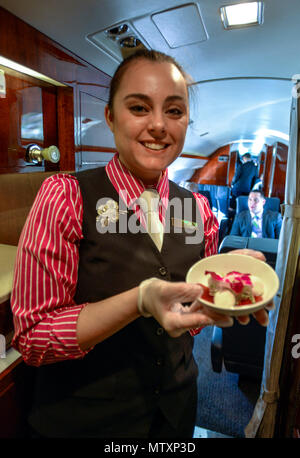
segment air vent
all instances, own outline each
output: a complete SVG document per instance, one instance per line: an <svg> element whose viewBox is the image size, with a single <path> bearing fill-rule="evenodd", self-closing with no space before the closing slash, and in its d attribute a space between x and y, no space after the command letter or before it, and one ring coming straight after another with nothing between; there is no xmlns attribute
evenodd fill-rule
<svg viewBox="0 0 300 458"><path fill-rule="evenodd" d="M125 58L139 49L144 48L149 48L149 45L145 41L138 33L131 24L125 23L114 25L110 27L87 36L87 40L94 44L96 46L119 63Z"/></svg>

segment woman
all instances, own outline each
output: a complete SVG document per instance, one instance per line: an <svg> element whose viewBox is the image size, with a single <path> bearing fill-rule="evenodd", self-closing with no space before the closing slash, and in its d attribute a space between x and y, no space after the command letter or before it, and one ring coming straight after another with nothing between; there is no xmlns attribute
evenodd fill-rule
<svg viewBox="0 0 300 458"><path fill-rule="evenodd" d="M197 369L192 355L193 335L205 325L227 326L232 324L232 318L211 313L200 307L196 300L200 292L199 285L187 285L184 281L188 268L201 257L216 253L218 226L205 198L180 188L167 179L167 168L179 155L183 146L189 118L188 84L184 71L171 57L152 51L143 51L124 61L117 70L111 82L110 97L105 112L107 123L113 133L118 153L106 167L69 175L58 174L46 180L41 187L20 238L12 302L16 330L13 343L28 364L38 366L34 405L30 417L32 427L39 435L50 437L192 437L194 427L197 399L196 387ZM157 191L160 199L159 215L161 225L174 219L169 203L172 199L192 201L192 216L203 221L204 237L192 244L186 244L186 233L176 231L172 223L164 234L162 247L157 248L146 231L100 231L99 227L108 227L123 214L140 222L144 228L145 220L138 200L146 187ZM255 316L264 325L267 316L264 310ZM240 319L247 323L248 316ZM99 201L107 205L98 206Z"/></svg>

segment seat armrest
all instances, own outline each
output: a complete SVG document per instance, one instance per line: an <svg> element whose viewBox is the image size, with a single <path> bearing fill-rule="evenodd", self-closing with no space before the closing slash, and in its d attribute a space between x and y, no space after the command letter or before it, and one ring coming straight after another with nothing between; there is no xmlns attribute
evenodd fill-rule
<svg viewBox="0 0 300 458"><path fill-rule="evenodd" d="M253 250L260 251L264 254L266 258L266 262L272 267L275 269L277 257L278 248L278 244L279 240L278 239L262 238L249 238L248 248Z"/></svg>
<svg viewBox="0 0 300 458"><path fill-rule="evenodd" d="M242 249L247 248L248 244L248 237L244 237L232 235L227 235L229 236L225 236L220 245L219 249L219 253L225 253L232 250L237 249Z"/></svg>

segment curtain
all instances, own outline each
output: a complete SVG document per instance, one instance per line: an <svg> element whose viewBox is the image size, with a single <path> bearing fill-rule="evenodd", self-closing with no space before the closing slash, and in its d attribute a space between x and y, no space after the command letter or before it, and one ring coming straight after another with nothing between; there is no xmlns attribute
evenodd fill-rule
<svg viewBox="0 0 300 458"><path fill-rule="evenodd" d="M300 166L300 140L299 136L300 116L300 108L299 95L296 91L292 100L290 119L290 138L287 164L285 194L285 201L283 207L283 222L279 240L276 267L276 271L280 281L279 294L274 298L275 308L269 315L270 322L267 330L266 339L264 367L260 395L255 407L251 420L245 429L245 437L251 437L272 438L274 434L275 422L279 396L279 379L291 300L293 285L296 273L300 244L300 178L299 174Z"/></svg>

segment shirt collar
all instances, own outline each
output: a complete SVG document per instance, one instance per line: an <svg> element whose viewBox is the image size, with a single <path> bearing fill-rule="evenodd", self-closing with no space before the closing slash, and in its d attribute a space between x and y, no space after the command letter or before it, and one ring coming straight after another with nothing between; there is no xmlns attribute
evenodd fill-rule
<svg viewBox="0 0 300 458"><path fill-rule="evenodd" d="M263 215L263 210L259 213L254 213L250 211L251 216L252 220L254 217L258 217L258 219L261 219Z"/></svg>
<svg viewBox="0 0 300 458"><path fill-rule="evenodd" d="M120 160L117 152L110 162L106 165L106 172L112 184L129 209L135 206L137 200L146 188L142 180L131 173L124 164ZM168 208L169 192L168 170L166 168L162 173L157 185L153 188L157 190L160 197L160 201L166 210Z"/></svg>

